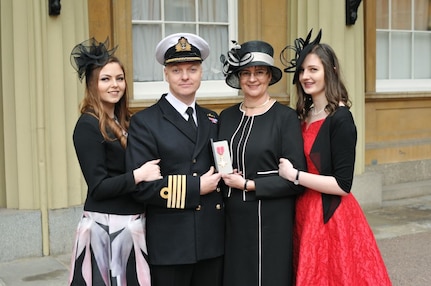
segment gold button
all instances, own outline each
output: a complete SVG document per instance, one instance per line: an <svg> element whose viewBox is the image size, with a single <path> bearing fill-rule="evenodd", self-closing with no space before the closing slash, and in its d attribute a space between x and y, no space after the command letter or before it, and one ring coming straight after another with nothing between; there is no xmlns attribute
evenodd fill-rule
<svg viewBox="0 0 431 286"><path fill-rule="evenodd" d="M199 205L196 207L196 211L200 211L201 209L201 205Z"/></svg>
<svg viewBox="0 0 431 286"><path fill-rule="evenodd" d="M220 210L221 208L221 204L217 204L216 207L216 209Z"/></svg>
<svg viewBox="0 0 431 286"><path fill-rule="evenodd" d="M195 159L193 159L192 162L194 164L198 161Z"/></svg>
<svg viewBox="0 0 431 286"><path fill-rule="evenodd" d="M222 190L218 187L217 186L216 192L220 192Z"/></svg>
<svg viewBox="0 0 431 286"><path fill-rule="evenodd" d="M191 174L195 177L197 176L197 173L195 173Z"/></svg>

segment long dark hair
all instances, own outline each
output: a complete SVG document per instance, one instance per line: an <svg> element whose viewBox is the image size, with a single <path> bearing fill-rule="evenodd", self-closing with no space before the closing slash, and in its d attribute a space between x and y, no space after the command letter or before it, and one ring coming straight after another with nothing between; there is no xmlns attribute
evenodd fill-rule
<svg viewBox="0 0 431 286"><path fill-rule="evenodd" d="M321 43L314 46L308 55L313 54L317 55L321 61L324 69L325 95L328 102L326 109L330 116L338 108L341 101L347 108L351 108L351 102L346 88L341 77L339 61L332 48L329 45ZM302 86L297 78L296 87L298 99L296 107L297 112L301 120L304 120L307 116L313 103L310 95L304 92Z"/></svg>
<svg viewBox="0 0 431 286"><path fill-rule="evenodd" d="M128 108L128 96L127 81L125 81L126 85L124 94L120 100L115 104L114 113L116 118L110 118L104 110L98 91L99 74L103 66L94 66L88 68L85 77L86 86L85 95L81 103L81 107L80 109L81 113L87 113L96 117L99 121L99 127L104 139L110 141L119 140L124 149L127 144L127 132L129 125L131 114ZM118 63L123 71L125 77L126 76L124 66L117 57L111 56L108 60L105 65L111 63ZM110 132L114 135L109 135Z"/></svg>

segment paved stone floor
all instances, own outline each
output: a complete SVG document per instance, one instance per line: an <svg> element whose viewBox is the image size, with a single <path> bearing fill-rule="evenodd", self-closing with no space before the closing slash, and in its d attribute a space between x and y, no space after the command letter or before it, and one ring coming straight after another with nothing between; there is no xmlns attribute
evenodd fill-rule
<svg viewBox="0 0 431 286"><path fill-rule="evenodd" d="M431 286L431 195L423 197L401 200L385 203L383 207L364 211L376 237L381 252L394 286ZM58 286L67 285L70 254L63 255L22 259L5 263L0 263L0 286Z"/></svg>
<svg viewBox="0 0 431 286"><path fill-rule="evenodd" d="M431 233L429 230L428 232L424 232L390 238L377 240L379 246L388 271L389 275L394 286L427 286L431 285Z"/></svg>
<svg viewBox="0 0 431 286"><path fill-rule="evenodd" d="M372 228L390 276L392 282L394 286L431 286L431 196L420 197L389 202L379 209L365 211L368 220Z"/></svg>

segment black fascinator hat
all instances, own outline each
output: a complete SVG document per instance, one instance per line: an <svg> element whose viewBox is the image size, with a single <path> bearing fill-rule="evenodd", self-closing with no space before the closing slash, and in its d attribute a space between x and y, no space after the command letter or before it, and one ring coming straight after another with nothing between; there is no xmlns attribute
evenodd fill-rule
<svg viewBox="0 0 431 286"><path fill-rule="evenodd" d="M308 34L305 40L302 38L298 38L294 41L294 45L289 45L284 48L280 54L280 59L282 64L286 66L283 72L290 73L294 73L293 82L291 83L295 84L297 82L302 64L306 56L312 51L313 47L319 44L321 39L322 34L322 30L320 29L318 34L314 40L310 42L312 32L312 28ZM295 52L295 57L289 60L289 51L292 50Z"/></svg>
<svg viewBox="0 0 431 286"><path fill-rule="evenodd" d="M236 41L232 41L234 46L227 54L227 56L223 55L220 56L220 60L223 65L223 72L226 78L225 77L226 84L233 88L240 89L239 72L246 67L255 66L266 66L270 68L272 75L269 85L275 84L277 82L282 78L282 72L278 67L274 66L274 61L273 57L274 51L272 46L265 42L256 40L243 43L241 46Z"/></svg>
<svg viewBox="0 0 431 286"><path fill-rule="evenodd" d="M117 48L117 46L110 50L108 50L109 42L109 38L106 39L104 43L100 42L93 38L90 39L78 44L72 49L70 57L70 61L73 68L77 71L80 81L93 69L97 67L102 67L107 63L109 59L114 53Z"/></svg>

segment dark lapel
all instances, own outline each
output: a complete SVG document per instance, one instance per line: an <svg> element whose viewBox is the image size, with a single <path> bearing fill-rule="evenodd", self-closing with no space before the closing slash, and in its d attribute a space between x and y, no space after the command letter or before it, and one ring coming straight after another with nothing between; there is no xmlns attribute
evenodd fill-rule
<svg viewBox="0 0 431 286"><path fill-rule="evenodd" d="M210 137L210 133L212 129L212 124L216 124L210 121L208 117L209 115L197 104L195 106L196 108L196 112L198 120L198 127L197 142L195 147L194 154L196 157L202 150L202 149L208 146ZM216 140L216 137L212 139Z"/></svg>
<svg viewBox="0 0 431 286"><path fill-rule="evenodd" d="M165 119L175 126L183 133L193 142L196 143L196 138L194 135L194 131L190 128L189 124L184 118L165 98L166 94L165 93L159 101L159 105L163 115Z"/></svg>

